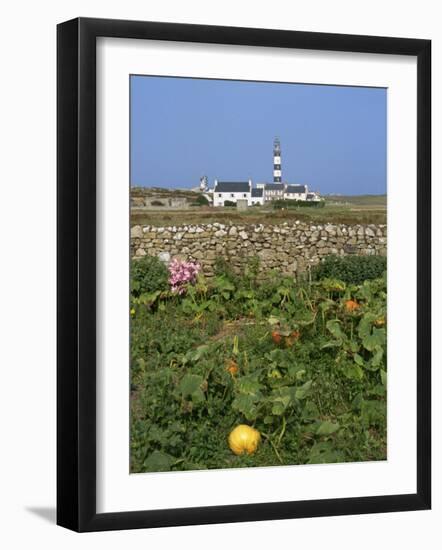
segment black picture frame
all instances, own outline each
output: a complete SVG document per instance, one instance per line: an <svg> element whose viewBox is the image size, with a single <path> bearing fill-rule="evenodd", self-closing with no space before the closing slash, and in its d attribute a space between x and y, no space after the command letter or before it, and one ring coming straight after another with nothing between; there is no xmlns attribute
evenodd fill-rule
<svg viewBox="0 0 442 550"><path fill-rule="evenodd" d="M57 302L57 524L79 532L294 518L418 510L430 509L431 503L431 385L430 358L431 208L431 40L334 34L166 23L80 18L58 24L57 33L58 58L57 63L57 179L58 183ZM108 513L96 513L96 293L97 289L96 274L96 44L97 37L106 37L291 48L331 51L405 55L417 57L417 267L417 493L367 497L217 506Z"/></svg>

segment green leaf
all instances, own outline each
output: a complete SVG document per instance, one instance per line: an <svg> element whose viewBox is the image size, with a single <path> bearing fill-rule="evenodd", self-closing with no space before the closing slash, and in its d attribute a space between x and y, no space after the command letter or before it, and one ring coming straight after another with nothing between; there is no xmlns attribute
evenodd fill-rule
<svg viewBox="0 0 442 550"><path fill-rule="evenodd" d="M280 319L274 316L270 316L268 319L268 323L271 325L275 325L280 323Z"/></svg>
<svg viewBox="0 0 442 550"><path fill-rule="evenodd" d="M359 347L360 347L356 341L353 340L349 342L350 351L354 352L352 353L357 353L359 351Z"/></svg>
<svg viewBox="0 0 442 550"><path fill-rule="evenodd" d="M355 353L353 356L355 363L359 366L363 367L364 365L365 364L363 359L359 354Z"/></svg>
<svg viewBox="0 0 442 550"><path fill-rule="evenodd" d="M318 408L314 402L310 401L306 401L304 407L302 411L302 419L308 421L314 420L318 418L319 416L319 412Z"/></svg>
<svg viewBox="0 0 442 550"><path fill-rule="evenodd" d="M284 386L279 388L278 388L273 391L270 399L273 404L272 409L272 414L276 415L280 415L284 413L288 407L292 404L295 396L296 389L294 387Z"/></svg>
<svg viewBox="0 0 442 550"><path fill-rule="evenodd" d="M255 377L251 375L247 376L244 376L238 379L237 386L239 392L243 394L254 395L258 395L261 385Z"/></svg>
<svg viewBox="0 0 442 550"><path fill-rule="evenodd" d="M190 352L187 354L190 360L194 361L195 362L202 358L207 352L211 349L209 345L201 345L194 350Z"/></svg>
<svg viewBox="0 0 442 550"><path fill-rule="evenodd" d="M376 315L372 313L368 312L362 318L359 323L358 328L358 334L361 339L363 339L371 334L373 323L376 319Z"/></svg>
<svg viewBox="0 0 442 550"><path fill-rule="evenodd" d="M385 386L387 385L387 374L385 370L381 369L380 371L382 384Z"/></svg>
<svg viewBox="0 0 442 550"><path fill-rule="evenodd" d="M385 344L385 329L375 329L373 330L373 334L370 334L362 339L362 344L367 351L373 351L378 348L382 348Z"/></svg>
<svg viewBox="0 0 442 550"><path fill-rule="evenodd" d="M364 372L360 366L354 363L353 364L347 363L342 367L342 371L346 378L350 379L351 380L362 380L364 376Z"/></svg>
<svg viewBox="0 0 442 550"><path fill-rule="evenodd" d="M342 346L342 341L340 340L336 340L338 341L330 341L326 343L321 346L321 349L325 349L329 348L340 347Z"/></svg>
<svg viewBox="0 0 442 550"><path fill-rule="evenodd" d="M306 398L312 385L312 380L309 380L304 384L300 387L296 389L295 395L296 399L301 400Z"/></svg>
<svg viewBox="0 0 442 550"><path fill-rule="evenodd" d="M290 404L291 401L290 396L286 396L282 397L278 397L274 399L272 409L272 414L275 415L282 415Z"/></svg>
<svg viewBox="0 0 442 550"><path fill-rule="evenodd" d="M326 326L327 330L336 338L341 340L346 337L345 336L343 332L340 325L340 321L336 319L331 320L327 321Z"/></svg>
<svg viewBox="0 0 442 550"><path fill-rule="evenodd" d="M257 396L249 395L245 395L243 394L238 396L233 400L232 404L232 408L242 413L249 420L254 420L257 415L257 408L256 404L258 400Z"/></svg>
<svg viewBox="0 0 442 550"><path fill-rule="evenodd" d="M200 402L204 400L204 394L201 388L201 386L204 380L202 376L188 373L183 377L178 386L178 390L182 398L191 397L195 403Z"/></svg>
<svg viewBox="0 0 442 550"><path fill-rule="evenodd" d="M169 471L171 467L175 460L175 458L163 452L155 450L146 459L143 464L144 468L148 471L156 472L165 471Z"/></svg>
<svg viewBox="0 0 442 550"><path fill-rule="evenodd" d="M375 400L363 400L361 407L361 418L365 426L381 426L385 423L386 417L386 401Z"/></svg>
<svg viewBox="0 0 442 550"><path fill-rule="evenodd" d="M319 308L323 311L321 312L325 312L332 308L336 306L336 303L332 300L328 299L324 299L319 305Z"/></svg>
<svg viewBox="0 0 442 550"><path fill-rule="evenodd" d="M329 421L323 421L319 426L316 432L318 436L319 435L330 435L337 431L340 427L338 423L333 423Z"/></svg>
<svg viewBox="0 0 442 550"><path fill-rule="evenodd" d="M362 404L363 398L363 397L362 393L358 393L354 398L352 401L351 405L354 410L360 410Z"/></svg>
<svg viewBox="0 0 442 550"><path fill-rule="evenodd" d="M289 376L293 378L301 378L302 376L305 372L305 368L301 365L294 364L290 364L287 370Z"/></svg>
<svg viewBox="0 0 442 550"><path fill-rule="evenodd" d="M378 346L375 350L375 352L371 360L371 366L376 368L380 366L384 355L384 351L382 347Z"/></svg>
<svg viewBox="0 0 442 550"><path fill-rule="evenodd" d="M157 300L161 293L162 292L158 290L150 293L145 293L141 294L139 298L140 302L144 304L149 306L155 303L156 299Z"/></svg>
<svg viewBox="0 0 442 550"><path fill-rule="evenodd" d="M308 464L331 463L338 462L344 459L343 454L333 448L333 443L329 441L315 443L311 449L309 453L309 457Z"/></svg>

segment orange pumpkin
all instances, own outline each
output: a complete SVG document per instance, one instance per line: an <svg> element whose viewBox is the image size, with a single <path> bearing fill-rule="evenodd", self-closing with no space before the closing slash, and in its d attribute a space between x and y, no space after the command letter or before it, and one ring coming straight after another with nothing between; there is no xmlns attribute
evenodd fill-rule
<svg viewBox="0 0 442 550"><path fill-rule="evenodd" d="M247 425L239 425L228 435L228 443L233 453L240 455L245 453L251 455L256 451L260 442L261 438L259 431Z"/></svg>
<svg viewBox="0 0 442 550"><path fill-rule="evenodd" d="M352 312L359 308L360 307L358 303L354 300L347 300L345 303L345 307L347 312Z"/></svg>
<svg viewBox="0 0 442 550"><path fill-rule="evenodd" d="M237 374L239 369L238 365L237 364L233 359L229 360L226 366L226 370L233 376Z"/></svg>

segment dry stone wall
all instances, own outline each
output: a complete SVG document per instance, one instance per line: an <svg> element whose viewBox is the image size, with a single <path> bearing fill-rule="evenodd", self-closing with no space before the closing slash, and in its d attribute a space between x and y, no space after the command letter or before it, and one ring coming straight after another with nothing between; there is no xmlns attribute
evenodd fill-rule
<svg viewBox="0 0 442 550"><path fill-rule="evenodd" d="M200 263L206 276L212 276L216 258L222 257L238 270L245 265L250 258L258 256L259 260L260 270L264 272L275 268L287 274L295 275L304 272L329 254L346 255L350 254L363 255L386 255L387 243L387 225L306 224L299 222L278 225L240 225L219 223L162 227L136 225L131 228L131 256L137 258L147 255L155 255L166 261L174 257L196 260Z"/></svg>

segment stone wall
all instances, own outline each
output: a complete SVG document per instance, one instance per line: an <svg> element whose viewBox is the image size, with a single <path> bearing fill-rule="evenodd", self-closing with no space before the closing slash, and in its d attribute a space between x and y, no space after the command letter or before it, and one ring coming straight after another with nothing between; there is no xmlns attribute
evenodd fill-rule
<svg viewBox="0 0 442 550"><path fill-rule="evenodd" d="M176 256L186 259L193 259L202 264L204 272L209 278L212 274L216 257L223 257L238 270L247 263L248 259L257 255L260 259L260 268L263 272L274 268L292 275L307 271L310 266L317 264L324 256L331 254L386 255L387 239L387 225L379 225L307 224L299 222L277 225L227 225L221 223L160 227L138 225L131 228L131 256L141 257L147 254L159 256L166 261Z"/></svg>
<svg viewBox="0 0 442 550"><path fill-rule="evenodd" d="M147 196L136 196L131 198L131 208L162 209L168 210L171 209L185 209L189 208L189 200L186 198L177 197Z"/></svg>

